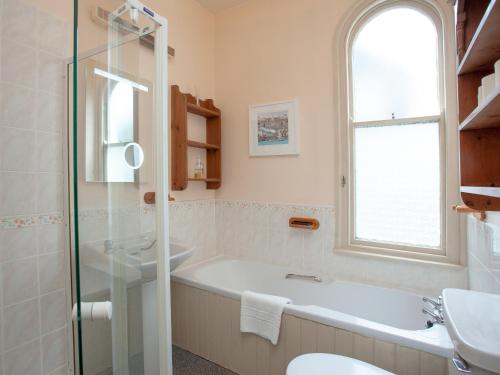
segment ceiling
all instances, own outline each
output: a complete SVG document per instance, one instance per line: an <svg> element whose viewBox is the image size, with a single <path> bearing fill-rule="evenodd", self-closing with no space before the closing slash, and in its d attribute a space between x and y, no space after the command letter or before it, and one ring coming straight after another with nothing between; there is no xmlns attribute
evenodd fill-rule
<svg viewBox="0 0 500 375"><path fill-rule="evenodd" d="M213 12L217 12L233 6L241 3L247 0L196 0L205 7Z"/></svg>

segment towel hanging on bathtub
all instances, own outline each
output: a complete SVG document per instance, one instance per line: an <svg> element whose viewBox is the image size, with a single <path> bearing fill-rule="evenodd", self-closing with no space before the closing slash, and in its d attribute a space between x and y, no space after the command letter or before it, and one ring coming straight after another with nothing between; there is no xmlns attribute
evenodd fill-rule
<svg viewBox="0 0 500 375"><path fill-rule="evenodd" d="M253 333L264 338L269 340L272 344L277 345L280 330L281 318L285 305L291 303L290 299L284 297L255 293L250 291L246 291L242 293L241 302L240 331L246 333Z"/></svg>

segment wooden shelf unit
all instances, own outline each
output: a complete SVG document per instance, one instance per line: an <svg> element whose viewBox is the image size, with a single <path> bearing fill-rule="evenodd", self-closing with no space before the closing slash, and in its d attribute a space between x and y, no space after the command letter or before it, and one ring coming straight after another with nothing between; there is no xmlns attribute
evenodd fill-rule
<svg viewBox="0 0 500 375"><path fill-rule="evenodd" d="M171 85L171 156L172 160L171 167L171 180L172 190L178 191L186 189L189 181L201 181L206 183L207 189L218 189L221 185L221 113L219 109L215 107L212 99L202 100L197 101L195 97L187 93L182 93L177 85ZM200 148L206 150L206 178L200 179L192 178L188 176L188 147ZM191 113L206 118L206 143L187 139L187 113Z"/></svg>
<svg viewBox="0 0 500 375"><path fill-rule="evenodd" d="M495 88L495 92L478 105L477 91L483 77L494 72L494 63L500 59L500 0L458 0L457 7L457 47L459 59L458 70L458 81L460 148L461 195L464 202L468 207L478 210L489 211L500 211L500 87Z"/></svg>

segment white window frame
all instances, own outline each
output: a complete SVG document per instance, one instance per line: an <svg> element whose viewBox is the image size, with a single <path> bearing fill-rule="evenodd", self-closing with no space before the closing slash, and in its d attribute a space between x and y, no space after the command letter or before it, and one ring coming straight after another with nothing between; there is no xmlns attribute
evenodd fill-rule
<svg viewBox="0 0 500 375"><path fill-rule="evenodd" d="M345 20L337 35L338 46L345 46L338 49L338 83L337 90L339 122L338 143L339 156L338 176L338 213L336 251L348 251L354 253L397 257L455 264L464 264L464 250L459 217L448 208L460 201L458 169L458 128L456 93L456 68L454 15L453 8L443 0L389 0L381 1L367 0L360 3ZM435 249L355 239L354 219L353 147L355 127L363 126L422 123L437 120L440 127L441 182L441 249ZM439 89L441 114L437 116L353 123L352 118L353 108L352 83L352 45L358 32L372 18L384 11L402 7L415 9L426 15L434 22L438 34L439 62Z"/></svg>

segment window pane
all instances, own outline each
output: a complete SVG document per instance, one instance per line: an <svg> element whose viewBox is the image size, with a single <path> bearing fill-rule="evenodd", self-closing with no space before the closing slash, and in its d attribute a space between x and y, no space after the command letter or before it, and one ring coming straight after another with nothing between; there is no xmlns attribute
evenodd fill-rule
<svg viewBox="0 0 500 375"><path fill-rule="evenodd" d="M354 132L355 221L355 239L375 241L436 248L440 247L441 222L440 217L440 179L439 124L424 124L389 126L363 127L356 128Z"/></svg>
<svg viewBox="0 0 500 375"><path fill-rule="evenodd" d="M134 182L134 170L132 169L126 164L124 156L124 150L125 146L119 145L112 145L107 147L107 156L106 173L107 171L106 180L108 182Z"/></svg>
<svg viewBox="0 0 500 375"><path fill-rule="evenodd" d="M123 82L119 82L114 87L111 92L108 104L108 116L107 120L108 130L108 136L107 141L110 143L116 143L129 142L133 141L134 121L134 93L133 88L130 84Z"/></svg>
<svg viewBox="0 0 500 375"><path fill-rule="evenodd" d="M396 8L382 13L367 22L357 35L352 48L352 62L354 113L354 122L390 119L394 113L395 118L419 117L439 114L439 102L437 53L438 49L436 28L429 18L416 10L405 8Z"/></svg>

